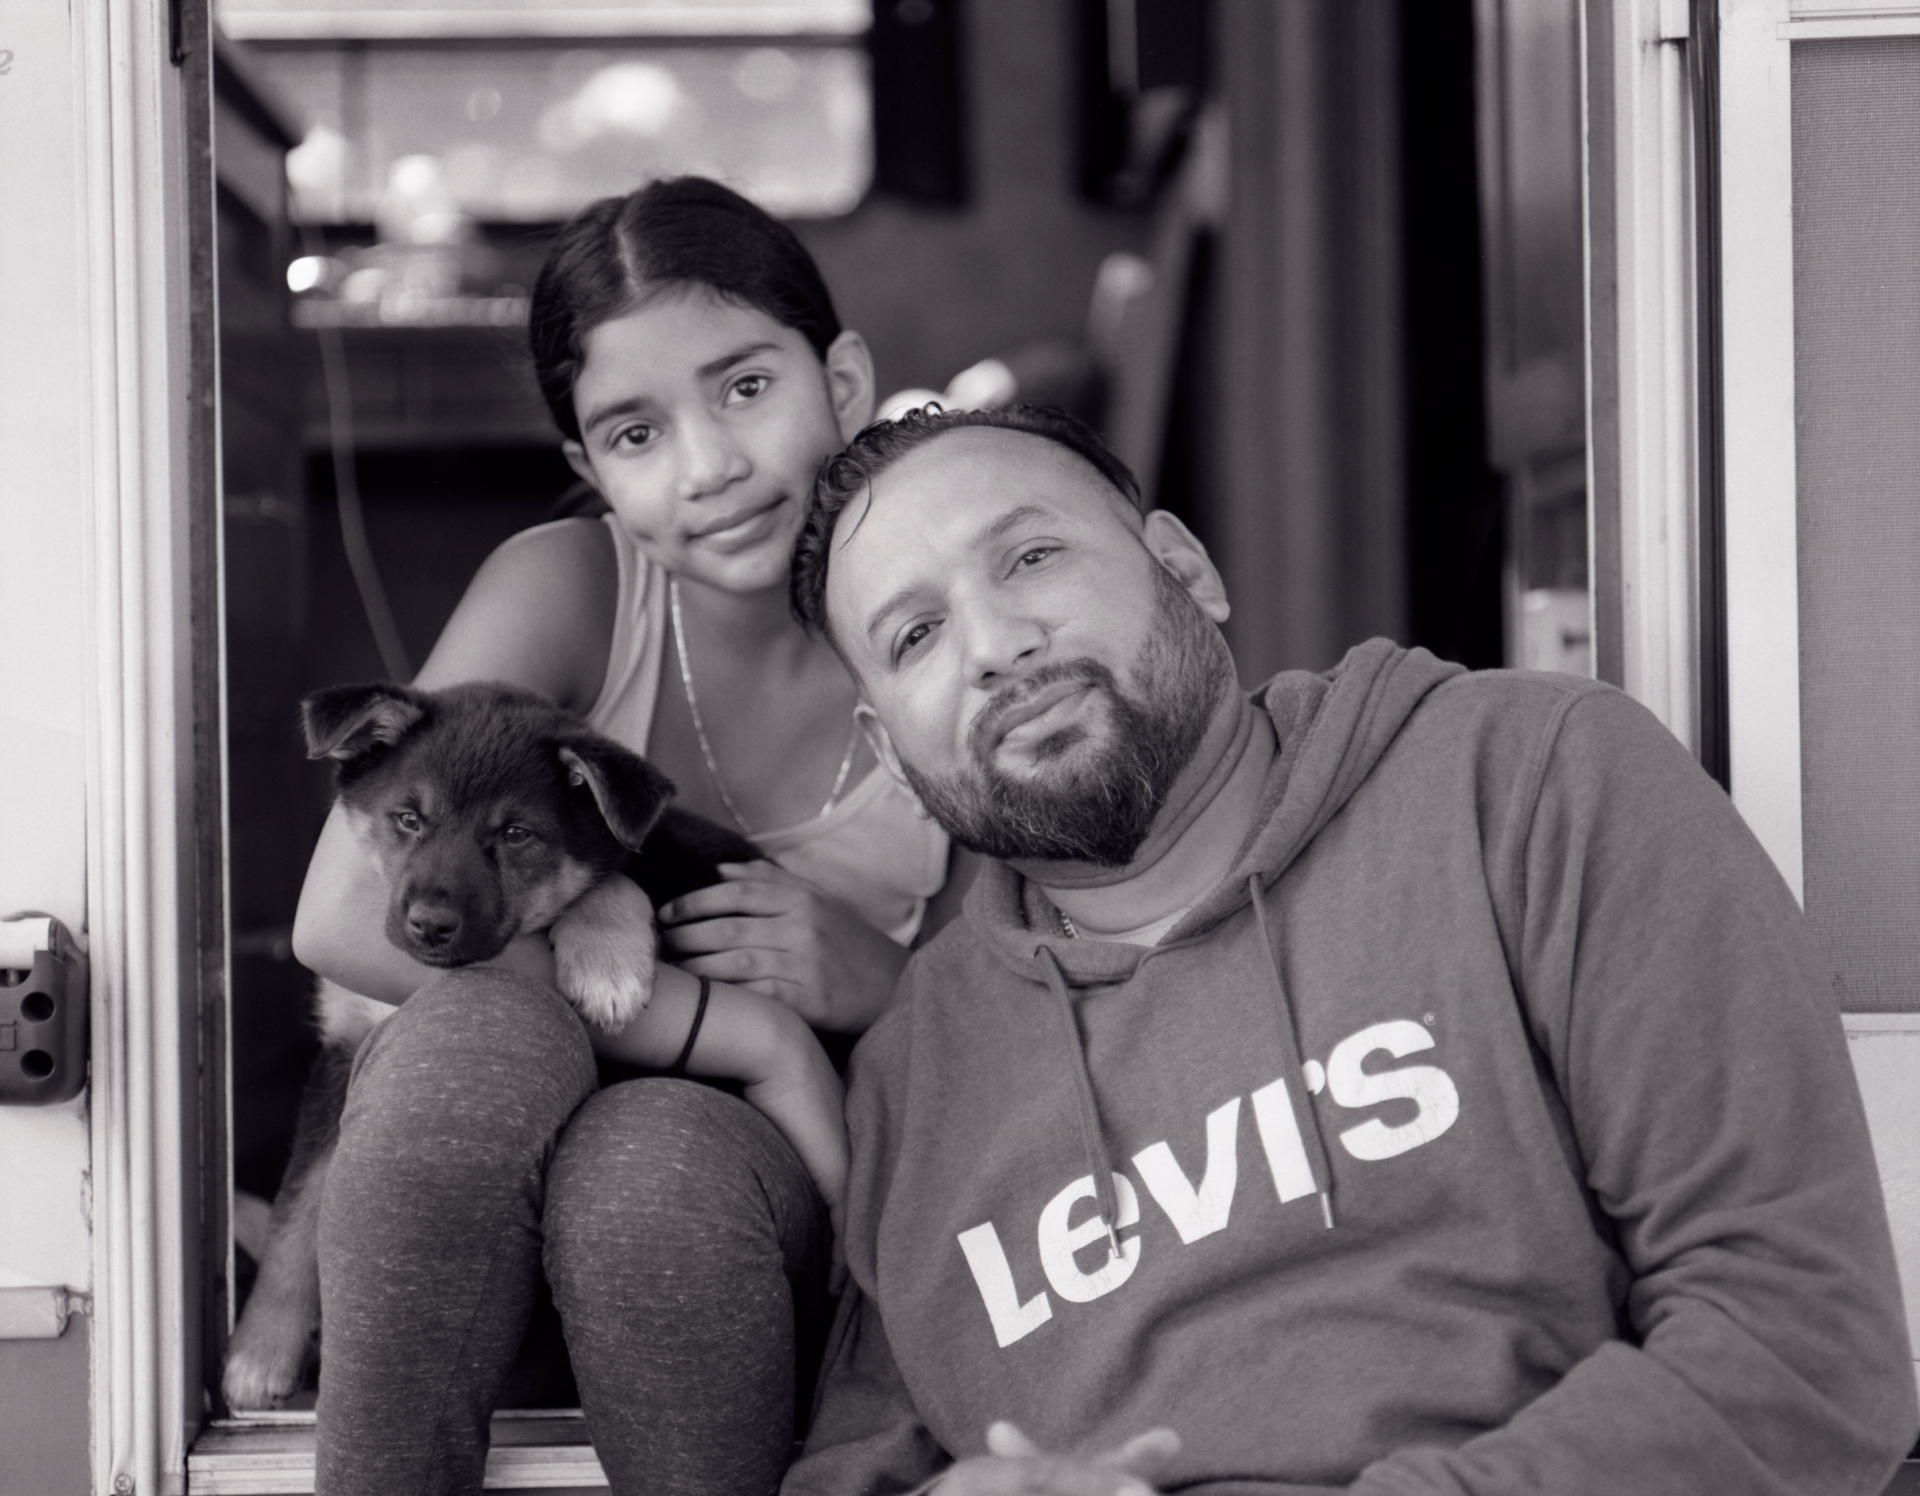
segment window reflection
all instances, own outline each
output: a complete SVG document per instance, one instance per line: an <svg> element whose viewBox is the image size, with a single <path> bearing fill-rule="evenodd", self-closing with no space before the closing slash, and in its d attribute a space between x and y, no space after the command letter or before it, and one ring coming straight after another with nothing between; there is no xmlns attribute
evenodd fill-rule
<svg viewBox="0 0 1920 1496"><path fill-rule="evenodd" d="M375 226L378 243L304 255L290 273L298 321L308 325L457 321L511 324L523 313L525 291L477 227L561 222L596 198L626 192L649 178L686 173L715 176L783 216L817 218L842 215L860 203L873 177L871 87L865 41L872 8L862 0L542 5L521 0L446 0L406 6L314 0L221 0L218 18L262 82L301 119L305 137L287 161L294 217L307 226Z"/></svg>

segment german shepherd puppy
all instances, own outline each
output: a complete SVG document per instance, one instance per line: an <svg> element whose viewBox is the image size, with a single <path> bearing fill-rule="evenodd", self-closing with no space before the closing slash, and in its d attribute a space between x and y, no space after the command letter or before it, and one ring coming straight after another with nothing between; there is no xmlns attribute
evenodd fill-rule
<svg viewBox="0 0 1920 1496"><path fill-rule="evenodd" d="M610 873L626 872L655 904L718 881L717 864L760 856L746 839L691 814L668 809L673 785L646 761L530 691L483 682L431 693L385 684L342 686L316 692L302 703L309 757L334 759L338 799L357 838L382 867L391 891L384 932L392 944L430 967L451 968L491 959L521 932L551 929L559 986L587 1020L614 1031L642 1010L651 992L657 941L651 920L638 925L614 899L598 897ZM355 1054L363 1040L394 1007L321 980L315 993L322 1044L302 1099L290 1163L272 1208L268 1240L251 1295L229 1344L222 1389L233 1409L269 1408L297 1389L318 1342L320 1314L316 1245L318 1210Z"/></svg>

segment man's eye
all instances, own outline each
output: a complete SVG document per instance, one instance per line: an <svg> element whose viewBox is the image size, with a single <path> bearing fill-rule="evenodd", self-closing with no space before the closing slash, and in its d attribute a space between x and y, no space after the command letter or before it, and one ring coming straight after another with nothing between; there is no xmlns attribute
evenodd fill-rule
<svg viewBox="0 0 1920 1496"><path fill-rule="evenodd" d="M423 821L417 812L410 810L394 812L391 818L395 826L403 833L409 835L418 835L423 829Z"/></svg>
<svg viewBox="0 0 1920 1496"><path fill-rule="evenodd" d="M904 632L897 642L894 656L896 661L903 657L923 642L933 632L935 625L931 622L922 622L914 625Z"/></svg>
<svg viewBox="0 0 1920 1496"><path fill-rule="evenodd" d="M763 394L770 384L769 376L761 374L745 375L734 382L729 391L730 401L753 400Z"/></svg>
<svg viewBox="0 0 1920 1496"><path fill-rule="evenodd" d="M500 834L503 842L509 846L518 847L526 844L534 838L534 833L526 827L516 824L510 824L504 828Z"/></svg>

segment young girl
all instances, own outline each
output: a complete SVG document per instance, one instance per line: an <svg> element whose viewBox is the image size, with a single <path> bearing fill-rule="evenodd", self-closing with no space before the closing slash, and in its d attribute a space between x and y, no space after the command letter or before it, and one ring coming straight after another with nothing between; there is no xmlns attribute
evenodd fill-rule
<svg viewBox="0 0 1920 1496"><path fill-rule="evenodd" d="M659 911L664 957L650 1008L620 1035L590 1034L553 991L545 937L522 937L499 962L437 977L379 938L386 893L336 810L315 850L293 937L302 962L351 989L403 1005L360 1054L322 1211L320 1242L324 1324L318 1475L321 1493L478 1491L492 1409L546 1285L551 1287L592 1437L614 1491L760 1493L776 1487L793 1435L797 1360L818 1342L830 1239L825 1205L837 1205L846 1167L836 1080L809 1028L857 1034L878 1014L948 870L948 842L873 758L854 720L855 689L829 648L797 625L787 606L789 555L818 466L871 417L872 363L859 334L842 330L816 266L789 230L718 184L686 178L593 205L563 231L537 285L530 322L535 369L574 470L608 502L603 520L561 520L514 537L483 565L419 676L422 687L494 678L537 689L647 756L678 783L682 805L746 832L767 855ZM657 1076L597 1088L593 1051L618 1062L742 1081L744 1097Z"/></svg>

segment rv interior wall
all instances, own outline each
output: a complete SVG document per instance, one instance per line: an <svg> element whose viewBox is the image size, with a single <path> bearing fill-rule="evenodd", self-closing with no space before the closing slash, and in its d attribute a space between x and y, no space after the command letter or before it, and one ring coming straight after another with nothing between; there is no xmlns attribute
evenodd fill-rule
<svg viewBox="0 0 1920 1496"><path fill-rule="evenodd" d="M1218 30L1231 153L1231 203L1219 248L1219 490L1209 528L1218 535L1235 612L1228 628L1245 677L1256 680L1280 667L1329 667L1348 645L1372 633L1403 634L1407 620L1399 178L1398 29L1393 7L1320 0L1276 7L1261 0L1222 0Z"/></svg>

